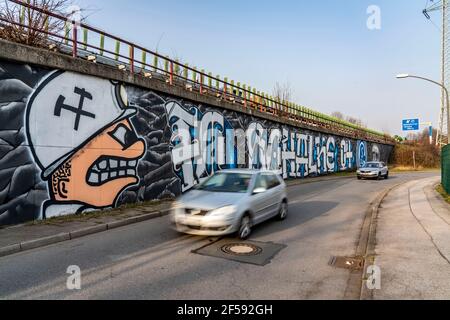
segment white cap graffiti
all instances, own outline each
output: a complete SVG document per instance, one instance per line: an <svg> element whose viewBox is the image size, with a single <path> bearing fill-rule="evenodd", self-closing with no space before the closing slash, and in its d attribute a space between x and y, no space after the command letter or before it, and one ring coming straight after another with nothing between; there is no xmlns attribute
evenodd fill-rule
<svg viewBox="0 0 450 320"><path fill-rule="evenodd" d="M107 80L103 80L95 77L62 71L56 71L47 76L38 86L28 101L26 117L27 138L35 159L42 171L42 179L47 179L52 173L56 169L100 132L112 124L132 116L137 112L134 108L128 108L127 94L124 87Z"/></svg>

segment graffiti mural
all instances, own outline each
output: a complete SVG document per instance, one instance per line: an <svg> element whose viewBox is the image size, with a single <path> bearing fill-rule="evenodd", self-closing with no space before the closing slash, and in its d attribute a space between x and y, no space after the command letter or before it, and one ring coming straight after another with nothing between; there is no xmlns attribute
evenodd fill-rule
<svg viewBox="0 0 450 320"><path fill-rule="evenodd" d="M218 170L233 168L263 169L276 171L286 179L291 178L302 178L342 171L354 170L359 163L364 164L367 160L367 142L361 142L355 143L348 139L329 136L271 123L264 123L248 116L233 114L234 118L239 120L235 126L221 113L210 108L201 108L194 106L184 107L180 102L172 101L165 104L168 117L168 124L172 131L171 145L174 170L181 179L183 192L188 190L198 183ZM359 150L355 149L357 145L363 147Z"/></svg>
<svg viewBox="0 0 450 320"><path fill-rule="evenodd" d="M31 66L0 61L0 226L118 206L125 204L177 196L181 191L179 179L172 171L169 143L171 134L167 126L164 108L164 100L159 96L144 89L129 87L103 79L67 72L48 70Z"/></svg>
<svg viewBox="0 0 450 320"><path fill-rule="evenodd" d="M358 141L358 150L357 163L357 167L360 168L365 167L365 166L368 161L368 151L367 142L363 141Z"/></svg>
<svg viewBox="0 0 450 320"><path fill-rule="evenodd" d="M25 130L28 142L34 161L40 168L42 181L47 181L50 199L43 204L42 214L44 219L67 214L78 213L91 209L101 209L115 206L120 195L127 188L138 183L137 166L146 149L145 141L138 136L130 120L136 113L136 109L129 106L125 88L120 84L97 78L68 72L57 71L44 78L29 98L26 110Z"/></svg>
<svg viewBox="0 0 450 320"><path fill-rule="evenodd" d="M374 144L372 147L372 161L382 161L381 153L380 151L380 147L378 145Z"/></svg>
<svg viewBox="0 0 450 320"><path fill-rule="evenodd" d="M96 77L15 63L0 61L0 226L107 208L113 208L126 204L174 197L193 188L198 183L220 170L231 168L267 169L276 171L286 179L302 178L355 169L366 161L375 160L388 161L392 147L295 128L234 111L217 108Z"/></svg>

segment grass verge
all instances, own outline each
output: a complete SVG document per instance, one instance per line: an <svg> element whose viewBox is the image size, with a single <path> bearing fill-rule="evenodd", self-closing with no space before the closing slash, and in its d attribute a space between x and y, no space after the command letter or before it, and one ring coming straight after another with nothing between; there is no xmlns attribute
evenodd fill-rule
<svg viewBox="0 0 450 320"><path fill-rule="evenodd" d="M99 211L94 211L80 214L76 214L52 218L44 220L38 220L29 222L24 225L30 226L39 225L59 225L64 223L77 222L89 221L94 220L99 220L106 217L117 217L122 215L127 219L126 211L132 209L146 209L151 211L153 207L156 211L162 207L160 206L167 205L174 200L166 199L168 200L161 200L137 203L124 205L118 208L114 209L107 209Z"/></svg>
<svg viewBox="0 0 450 320"><path fill-rule="evenodd" d="M440 168L425 168L420 166L415 168L414 167L404 166L396 166L391 168L390 167L390 172L396 173L409 172L435 172L440 171Z"/></svg>
<svg viewBox="0 0 450 320"><path fill-rule="evenodd" d="M448 194L447 193L443 187L442 184L439 184L436 188L436 190L443 198L446 202L450 204L450 195Z"/></svg>

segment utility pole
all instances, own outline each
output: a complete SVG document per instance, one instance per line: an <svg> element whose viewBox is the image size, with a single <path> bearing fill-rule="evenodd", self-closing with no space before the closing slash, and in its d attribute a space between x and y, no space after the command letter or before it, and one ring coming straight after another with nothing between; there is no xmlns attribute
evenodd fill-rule
<svg viewBox="0 0 450 320"><path fill-rule="evenodd" d="M447 0L442 0L442 51L441 56L442 54L442 59L441 63L442 63L441 69L442 73L442 83L445 87L447 85L446 80L446 51L447 41L446 37L447 27L447 18L446 20L447 12L446 14L447 6ZM441 147L444 145L444 116L446 108L445 92L442 88L441 104L442 106L440 116L440 121L439 128L440 132L439 139L437 139L438 146ZM447 123L447 135L449 134L449 130L450 124L448 121Z"/></svg>
<svg viewBox="0 0 450 320"><path fill-rule="evenodd" d="M450 61L448 61L448 56L447 54L449 42L448 43L449 33L449 13L448 0L443 0L434 3L427 8L423 12L425 16L428 20L431 20L429 13L441 10L442 16L442 32L441 39L442 43L441 62L441 82L443 86L448 87L448 80L450 70L447 70L450 65ZM443 147L446 143L445 142L445 136L444 132L445 122L447 122L447 136L450 136L450 112L447 111L449 107L446 104L446 94L443 87L441 98L441 109L439 119L438 135L437 136L436 143L439 147ZM445 115L447 115L447 119L445 119Z"/></svg>

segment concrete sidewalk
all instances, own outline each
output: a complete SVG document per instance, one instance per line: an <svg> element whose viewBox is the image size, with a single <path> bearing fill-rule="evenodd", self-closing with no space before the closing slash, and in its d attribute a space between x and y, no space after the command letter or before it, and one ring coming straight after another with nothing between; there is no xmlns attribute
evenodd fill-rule
<svg viewBox="0 0 450 320"><path fill-rule="evenodd" d="M170 202L162 202L152 205L142 206L138 206L131 208L123 208L115 210L99 212L84 215L63 217L15 226L0 229L0 257L5 256L32 249L78 238L92 234L102 232L124 226L168 215L169 213Z"/></svg>
<svg viewBox="0 0 450 320"><path fill-rule="evenodd" d="M381 268L382 276L381 290L373 291L373 299L434 299L450 299L450 206L433 189L441 179L434 177L407 183L395 189L385 198L378 215L376 258L375 264Z"/></svg>

